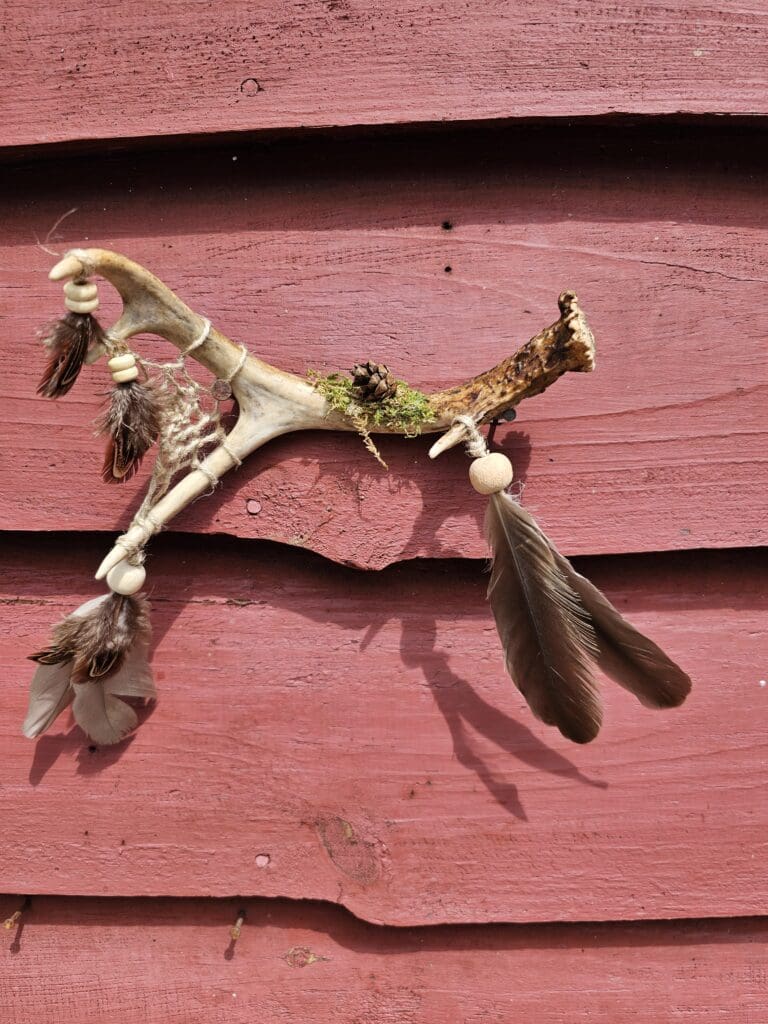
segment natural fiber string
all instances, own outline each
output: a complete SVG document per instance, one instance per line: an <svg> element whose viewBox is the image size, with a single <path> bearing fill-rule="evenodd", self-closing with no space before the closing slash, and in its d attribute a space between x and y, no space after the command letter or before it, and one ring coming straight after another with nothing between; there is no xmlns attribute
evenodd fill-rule
<svg viewBox="0 0 768 1024"><path fill-rule="evenodd" d="M241 351L239 360L235 367L226 377L220 378L226 382L231 384L234 379L242 369L249 356L249 350L243 345L241 345Z"/></svg>
<svg viewBox="0 0 768 1024"><path fill-rule="evenodd" d="M185 468L197 469L206 475L213 490L219 482L218 478L201 460L202 450L216 443L229 455L236 468L243 463L227 443L227 435L222 426L218 404L210 413L201 406L201 396L209 390L191 377L186 365L187 356L207 341L212 323L204 318L201 330L194 340L171 362L159 363L137 356L137 360L149 375L150 369L157 372L156 385L162 393L161 405L163 410L162 426L158 444L158 451L146 495L128 529L137 526L150 535L160 532L161 526L153 518L150 510L168 490L175 476ZM128 543L124 534L115 542L125 550L129 561L138 563L144 560L143 545ZM230 383L242 369L249 355L248 349L242 345L239 360L225 380Z"/></svg>
<svg viewBox="0 0 768 1024"><path fill-rule="evenodd" d="M466 449L468 454L473 458L480 458L490 453L486 441L486 440L479 430L476 421L470 415L461 415L454 418L453 423L459 423L465 427L468 435L466 442Z"/></svg>

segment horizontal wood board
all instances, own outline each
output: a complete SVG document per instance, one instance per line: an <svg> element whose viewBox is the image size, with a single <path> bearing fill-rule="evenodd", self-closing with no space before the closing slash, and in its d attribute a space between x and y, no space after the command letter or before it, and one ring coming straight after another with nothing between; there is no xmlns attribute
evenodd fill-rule
<svg viewBox="0 0 768 1024"><path fill-rule="evenodd" d="M53 258L38 246L63 212L78 207L47 243L60 251L78 243L114 248L142 262L224 331L269 361L296 372L337 370L365 357L384 360L400 375L427 389L448 386L492 366L556 317L556 295L567 286L576 288L596 334L598 357L594 374L570 374L546 394L522 405L517 423L497 434L525 488L524 498L565 551L579 554L765 544L766 430L768 237L763 187L766 160L756 133L669 126L657 129L568 128L272 146L65 160L6 168L0 279L3 288L0 468L7 483L0 496L0 527L10 530L120 530L129 522L149 472L122 489L100 483L102 448L90 426L108 387L103 365L87 368L73 393L56 403L34 396L44 359L34 332L62 309L60 287L46 281ZM353 435L298 435L273 442L225 480L218 494L179 515L172 529L265 538L312 549L338 561L373 568L416 556L483 556L482 501L468 488L462 451L428 461L426 439L380 441L390 472L381 469ZM105 323L118 313L114 294L103 288ZM144 354L171 354L170 347L139 339Z"/></svg>
<svg viewBox="0 0 768 1024"><path fill-rule="evenodd" d="M541 0L448 3L329 0L275 4L272 0L202 0L149 5L136 1L98 7L71 0L52 6L33 0L19 0L4 18L3 143L8 146L82 139L104 139L327 126L629 113L768 114L768 52L765 47L768 11L758 0L727 3L657 0L629 5Z"/></svg>
<svg viewBox="0 0 768 1024"><path fill-rule="evenodd" d="M4 829L0 874L8 891L84 895L281 896L335 900L367 920L397 925L499 921L598 920L755 914L764 911L768 805L764 799L766 635L765 555L747 551L591 560L581 565L622 609L690 671L695 690L683 709L649 712L612 684L605 685L605 728L595 743L579 748L534 720L503 671L479 562L413 563L368 575L274 546L211 538L203 551L198 540L164 537L149 563L156 647L152 658L161 698L133 738L115 748L93 749L66 717L36 744L19 736L32 666L23 657L43 644L53 623L97 590L83 570L96 559L105 539L19 535L3 538L0 654L0 812Z"/></svg>
<svg viewBox="0 0 768 1024"><path fill-rule="evenodd" d="M507 1024L512 1020L534 1020L539 1024L560 1024L564 1020L594 1024L650 1024L688 1019L701 1023L755 1024L768 1016L765 970L767 925L764 919L566 926L498 926L383 930L353 919L338 908L271 901L248 901L246 923L234 947L228 937L240 904L200 900L154 901L35 898L20 931L0 932L0 998L8 1019L17 1024L100 1024L107 1013L125 1024L266 1024L298 1020L354 1024ZM2 897L0 911L4 917L18 906L18 899Z"/></svg>

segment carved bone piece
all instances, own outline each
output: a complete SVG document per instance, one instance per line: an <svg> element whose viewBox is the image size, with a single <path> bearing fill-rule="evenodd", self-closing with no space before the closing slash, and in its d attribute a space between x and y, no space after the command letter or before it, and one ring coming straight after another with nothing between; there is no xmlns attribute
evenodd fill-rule
<svg viewBox="0 0 768 1024"><path fill-rule="evenodd" d="M308 381L279 369L250 354L232 380L232 390L239 407L239 416L224 445L213 450L203 462L204 470L194 468L154 505L142 525L133 524L123 539L128 546L140 546L210 486L210 477L221 478L228 470L271 439L285 433L306 429L354 431L356 427L340 413L333 410ZM467 439L466 426L454 422L456 415L470 416L477 424L489 422L525 399L540 393L566 371L592 371L594 364L594 339L574 293L566 291L559 297L560 318L497 366L455 387L428 395L435 417L421 427L423 433L445 432L429 451L432 458ZM157 333L185 352L203 333L206 339L189 353L218 378L229 379L240 362L242 349L213 327L206 332L207 321L187 307L165 284L137 263L117 253L101 249L72 249L50 270L50 280L81 279L99 274L114 286L123 300L123 313L108 334L119 342L141 333ZM96 578L101 579L125 557L125 546L116 545L99 567ZM371 432L400 433L395 428L373 427Z"/></svg>

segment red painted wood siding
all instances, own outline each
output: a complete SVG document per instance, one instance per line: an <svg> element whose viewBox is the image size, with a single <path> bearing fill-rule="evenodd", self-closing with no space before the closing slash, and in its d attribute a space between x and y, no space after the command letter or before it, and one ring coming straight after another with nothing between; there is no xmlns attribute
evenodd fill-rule
<svg viewBox="0 0 768 1024"><path fill-rule="evenodd" d="M515 1020L559 1024L564 1020L594 1024L652 1024L689 1019L701 1024L757 1024L768 1014L765 973L768 927L764 919L562 926L382 929L360 922L338 908L280 901L246 901L247 921L233 950L228 934L242 902L197 900L84 900L35 898L21 934L1 932L0 998L8 1020L20 1024L73 1020L80 1024L99 1024L109 1015L126 1024L242 1024L332 1020L360 1024L505 1024ZM10 913L18 903L7 899L0 904L0 915Z"/></svg>
<svg viewBox="0 0 768 1024"><path fill-rule="evenodd" d="M66 718L33 748L18 732L30 669L22 656L43 643L50 625L100 587L74 583L102 544L89 538L58 554L56 540L27 537L3 548L6 634L0 638L1 676L17 684L4 690L0 707L0 778L6 779L4 881L11 891L66 894L253 895L321 898L341 902L361 918L389 924L719 916L761 913L768 897L764 875L754 868L768 853L768 809L760 781L766 754L763 677L768 663L766 559L755 552L621 558L590 563L587 568L621 608L685 665L695 681L693 696L679 711L649 712L612 684L605 685L606 725L597 742L578 748L534 720L503 671L479 562L413 563L374 576L270 546L207 540L205 564L197 569L197 541L163 538L149 564L156 643L153 659L161 700L129 744L92 752Z"/></svg>
<svg viewBox="0 0 768 1024"><path fill-rule="evenodd" d="M20 1L3 21L3 131L0 137L0 921L31 895L20 929L0 932L0 1016L15 1023L323 1021L341 1024L634 1023L767 1020L765 797L768 222L765 201L766 5L651 0L641 6L526 0L521 3L127 3L100 7ZM53 258L38 245L65 211L76 208L45 244L113 246L147 265L234 339L297 372L345 367L369 355L431 389L456 382L501 360L556 315L555 296L566 286L578 292L597 336L597 371L571 377L520 409L520 419L497 435L525 485L524 500L562 548L693 675L694 690L685 707L652 714L606 683L606 725L598 741L576 748L534 720L504 672L484 596L482 506L466 485L466 459L459 451L430 463L425 441L382 440L388 475L353 437L302 435L273 443L173 524L148 560L159 702L119 747L99 750L66 719L35 745L18 735L32 668L24 656L43 642L52 623L100 589L91 573L135 507L146 476L120 490L98 482L102 444L91 436L106 385L102 369L56 404L34 396L42 361L35 328L61 310L61 291L45 279ZM248 920L235 948L227 935L241 905ZM104 288L106 322L118 311Z"/></svg>
<svg viewBox="0 0 768 1024"><path fill-rule="evenodd" d="M0 384L5 417L0 425L0 454L11 482L0 498L0 526L6 529L120 529L128 523L146 475L124 489L105 488L99 478L103 447L90 426L106 391L103 365L87 369L78 388L56 404L33 396L43 360L34 333L61 306L61 288L45 279L52 258L35 245L66 208L80 208L59 230L58 247L97 241L141 260L225 331L268 360L303 374L311 366L328 372L373 355L426 388L451 385L493 365L556 317L555 297L566 285L576 288L597 335L597 371L562 380L548 393L522 406L516 427L500 434L526 487L525 497L562 549L573 554L760 545L766 538L768 340L768 229L762 179L768 168L751 134L712 129L699 163L689 157L703 137L694 132L576 128L566 133L543 131L391 143L320 145L264 151L227 147L184 166L185 156L95 161L92 157L9 172L12 187L1 206L7 230L0 257L8 298L3 325L9 366ZM216 499L200 502L177 519L173 529L230 533L307 547L340 561L376 568L409 556L484 556L482 505L466 482L466 459L460 451L430 463L426 441L381 440L391 473L384 472L354 437L301 436L272 443L226 480ZM105 322L118 309L105 286ZM46 499L57 494L55 524Z"/></svg>
<svg viewBox="0 0 768 1024"><path fill-rule="evenodd" d="M33 0L19 0L4 23L6 71L4 143L15 145L77 139L99 139L328 126L616 113L768 113L766 32L768 13L761 2L717 3L712 0L655 0L633 6L552 0L437 3L414 0L375 4L368 0L319 0L313 3L266 0L172 0L156 7L137 0L101 7L65 0L53 7ZM87 109L75 98L87 96Z"/></svg>

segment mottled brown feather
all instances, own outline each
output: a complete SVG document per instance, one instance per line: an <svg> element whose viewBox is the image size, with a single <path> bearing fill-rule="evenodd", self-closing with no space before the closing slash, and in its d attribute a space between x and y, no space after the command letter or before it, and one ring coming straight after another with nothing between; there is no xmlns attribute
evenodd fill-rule
<svg viewBox="0 0 768 1024"><path fill-rule="evenodd" d="M556 726L565 737L577 743L589 743L599 732L602 716L601 705L591 670L590 658L595 646L594 635L578 598L565 579L546 538L531 515L506 493L491 494L486 521L486 534L493 553L493 561L488 596L504 651L507 669L536 717L548 724Z"/></svg>
<svg viewBox="0 0 768 1024"><path fill-rule="evenodd" d="M683 703L691 689L691 681L688 675L653 642L642 634L618 612L601 591L576 571L566 558L553 549L558 567L581 601L592 622L597 642L597 663L604 673L632 693L645 706L653 708L676 707Z"/></svg>
<svg viewBox="0 0 768 1024"><path fill-rule="evenodd" d="M104 333L97 319L90 314L68 313L51 324L44 332L43 342L49 352L49 359L37 389L38 394L51 398L57 398L67 394L77 379L90 347L104 343Z"/></svg>
<svg viewBox="0 0 768 1024"><path fill-rule="evenodd" d="M108 434L108 442L101 476L105 482L123 482L131 478L138 469L143 457L160 434L160 413L155 390L148 384L134 381L116 385L111 393L108 405L96 424L98 432Z"/></svg>

